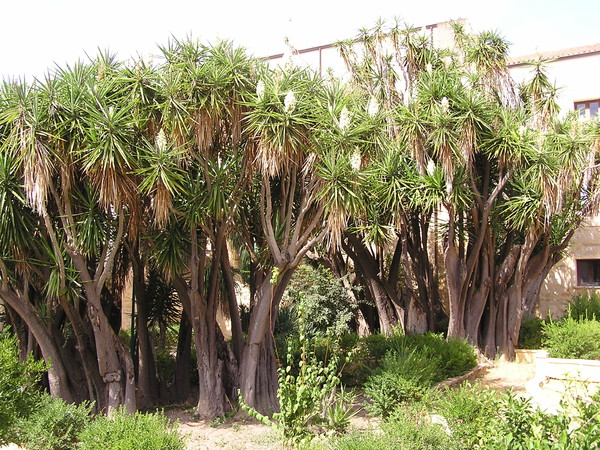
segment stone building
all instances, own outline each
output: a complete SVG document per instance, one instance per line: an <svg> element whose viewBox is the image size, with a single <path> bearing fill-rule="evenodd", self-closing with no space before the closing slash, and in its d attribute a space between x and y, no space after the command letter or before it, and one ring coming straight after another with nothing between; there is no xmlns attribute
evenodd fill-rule
<svg viewBox="0 0 600 450"><path fill-rule="evenodd" d="M592 45L546 52L514 58L510 64L511 74L516 81L521 81L529 76L531 70L528 61L546 61L549 78L558 89L558 101L562 115L572 111L577 111L582 121L600 117L599 111L600 101L600 84L598 77L600 70L600 43ZM554 318L562 315L573 296L600 290L600 216L594 216L587 219L574 235L563 259L551 270L542 287L538 307L538 314L543 317L549 314Z"/></svg>

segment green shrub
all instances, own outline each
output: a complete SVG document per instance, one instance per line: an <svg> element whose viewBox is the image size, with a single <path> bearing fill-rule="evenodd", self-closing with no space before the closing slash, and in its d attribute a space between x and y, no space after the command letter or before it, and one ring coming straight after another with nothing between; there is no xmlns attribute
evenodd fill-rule
<svg viewBox="0 0 600 450"><path fill-rule="evenodd" d="M396 333L391 336L386 336L382 334L375 334L367 336L361 340L361 356L374 367L378 366L390 349L391 347L391 341L399 334L400 337L404 337L400 333Z"/></svg>
<svg viewBox="0 0 600 450"><path fill-rule="evenodd" d="M594 292L585 294L572 297L572 299L568 307L568 315L570 315L576 319L585 319L600 320L600 294Z"/></svg>
<svg viewBox="0 0 600 450"><path fill-rule="evenodd" d="M15 427L15 441L27 448L39 450L58 450L75 448L79 433L89 423L91 406L87 403L79 405L67 404L61 399L54 399L46 394L41 396L40 401L28 417L17 420Z"/></svg>
<svg viewBox="0 0 600 450"><path fill-rule="evenodd" d="M316 268L309 265L301 265L295 272L286 292L286 302L295 305L302 304L305 315L311 319L306 325L306 336L324 336L330 334L337 336L349 331L349 323L353 316L353 307L352 302L340 280L334 278L329 270L320 266Z"/></svg>
<svg viewBox="0 0 600 450"><path fill-rule="evenodd" d="M569 315L565 318L555 322L553 321L543 324L543 345L548 351L551 357L560 358L589 359L600 360L600 322L596 320L591 320L582 318L577 319Z"/></svg>
<svg viewBox="0 0 600 450"><path fill-rule="evenodd" d="M332 441L331 448L338 450L393 450L397 449L410 450L431 450L445 448L452 448L452 438L443 427L438 424L432 423L430 414L423 408L422 404L416 403L397 409L381 426L381 433L365 433L361 434L355 433L340 437Z"/></svg>
<svg viewBox="0 0 600 450"><path fill-rule="evenodd" d="M339 368L340 364L339 350L331 351L327 362L318 359L311 340L306 337L305 316L301 303L298 310L299 341L301 345L299 361L295 359L295 353L291 345L288 350L287 365L278 369L278 397L280 410L270 418L247 406L240 397L240 405L251 416L280 431L287 442L295 444L305 443L325 429L333 429L333 431L341 431L349 425L346 419L350 416L350 405L347 396L335 395L340 382ZM347 361L351 359L352 352L345 357Z"/></svg>
<svg viewBox="0 0 600 450"><path fill-rule="evenodd" d="M128 414L123 408L111 417L99 416L85 427L79 436L80 441L78 447L85 450L130 450L134 449L155 450L179 450L185 448L184 441L177 433L164 415L157 413L142 413Z"/></svg>
<svg viewBox="0 0 600 450"><path fill-rule="evenodd" d="M381 365L384 358L390 351L403 354L414 348L418 349L427 357L437 360L437 370L433 382L437 382L460 375L475 367L477 363L477 358L474 348L463 339L453 339L447 340L440 334L429 333L423 334L412 334L406 335L396 332L390 336L378 335L369 336L361 340L358 357L363 359L364 364L372 368Z"/></svg>
<svg viewBox="0 0 600 450"><path fill-rule="evenodd" d="M519 449L569 449L573 450L597 448L600 438L600 391L593 396L583 393L568 390L561 401L561 407L556 414L545 413L532 406L530 400L510 393L506 394L499 410L505 431L497 434L498 440L495 444L496 448Z"/></svg>
<svg viewBox="0 0 600 450"><path fill-rule="evenodd" d="M425 356L437 362L438 367L433 378L433 382L439 382L465 373L477 365L477 358L473 347L464 340L460 339L451 339L447 340L440 334L427 333L422 335L409 335L394 339L394 345L400 348L406 347L417 348L422 351Z"/></svg>
<svg viewBox="0 0 600 450"><path fill-rule="evenodd" d="M364 395L370 402L367 408L378 416L387 417L403 403L410 401L419 400L425 396L429 388L418 380L412 379L404 375L387 372L382 372L369 378L364 389Z"/></svg>
<svg viewBox="0 0 600 450"><path fill-rule="evenodd" d="M459 448L494 448L492 444L502 428L497 416L502 397L495 391L484 388L478 385L471 385L464 383L459 387L442 391L432 402L430 407L438 414L445 418L452 433L455 442Z"/></svg>
<svg viewBox="0 0 600 450"><path fill-rule="evenodd" d="M522 321L519 336L517 348L526 349L538 349L542 348L543 330L543 325L545 320L535 317L527 318Z"/></svg>
<svg viewBox="0 0 600 450"><path fill-rule="evenodd" d="M40 399L40 393L37 385L45 368L43 361L35 361L31 354L23 361L19 361L19 355L17 339L6 330L2 330L0 334L0 442L5 442L11 437L12 427L17 418L29 416Z"/></svg>
<svg viewBox="0 0 600 450"><path fill-rule="evenodd" d="M433 382L439 369L439 358L429 358L422 350L415 348L409 350L405 348L397 352L391 351L385 356L381 367L375 374L370 377L364 387L364 394L370 401L369 409L379 416L387 417L399 406L404 402L418 400L424 396Z"/></svg>

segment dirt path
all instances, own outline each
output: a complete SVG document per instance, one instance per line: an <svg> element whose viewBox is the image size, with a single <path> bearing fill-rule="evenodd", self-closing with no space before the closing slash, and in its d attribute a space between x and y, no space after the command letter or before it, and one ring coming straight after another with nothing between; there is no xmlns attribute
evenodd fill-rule
<svg viewBox="0 0 600 450"><path fill-rule="evenodd" d="M478 378L482 385L488 387L500 390L505 390L512 389L517 392L526 392L527 385L536 375L535 365L531 363L503 362L495 362L493 366L488 368L486 372Z"/></svg>
<svg viewBox="0 0 600 450"><path fill-rule="evenodd" d="M186 448L191 450L226 449L239 450L243 449L264 450L282 450L287 448L282 443L276 431L265 425L251 418L240 419L236 417L215 421L201 421L194 419L189 410L174 409L166 412L167 416L173 421L178 420L178 430L181 435L186 437ZM377 428L380 420L369 416L363 409L356 416L351 419L351 428L355 430L364 430Z"/></svg>
<svg viewBox="0 0 600 450"><path fill-rule="evenodd" d="M181 435L186 437L186 448L204 450L221 448L234 450L241 449L283 449L276 434L272 429L251 418L241 419L232 418L210 421L196 420L189 410L174 409L165 413L171 420L179 422L178 430Z"/></svg>

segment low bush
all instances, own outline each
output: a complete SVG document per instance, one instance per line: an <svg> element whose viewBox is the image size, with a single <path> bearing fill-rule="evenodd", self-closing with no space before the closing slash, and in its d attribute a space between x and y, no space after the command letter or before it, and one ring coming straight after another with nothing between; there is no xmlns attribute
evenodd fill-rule
<svg viewBox="0 0 600 450"><path fill-rule="evenodd" d="M437 361L437 369L433 378L433 382L439 382L448 378L454 377L465 373L476 366L477 362L477 358L473 347L464 340L460 339L451 339L447 340L440 334L427 333L422 335L410 335L404 336L400 346L420 349L426 357Z"/></svg>
<svg viewBox="0 0 600 450"><path fill-rule="evenodd" d="M600 360L600 321L583 318L575 318L570 315L559 321L549 321L543 325L543 347L547 349L551 357L560 358L589 359Z"/></svg>
<svg viewBox="0 0 600 450"><path fill-rule="evenodd" d="M564 318L560 318L554 322L560 324L562 320L570 317L578 321L583 321L587 320L594 321L600 321L600 295L595 292L574 296L571 300L568 306L566 314ZM544 327L553 320L549 319L542 319L535 317L522 320L517 348L528 349L537 349L541 348L545 345L544 332ZM559 326L573 326L565 324ZM555 327L550 324L550 328Z"/></svg>
<svg viewBox="0 0 600 450"><path fill-rule="evenodd" d="M90 414L91 406L87 403L79 405L67 404L61 399L55 399L44 393L30 415L25 418L21 418L16 421L13 442L17 442L26 448L40 450L64 450L75 448L79 434L91 419Z"/></svg>
<svg viewBox="0 0 600 450"><path fill-rule="evenodd" d="M365 395L371 402L369 408L375 413L384 417L388 416L403 402L418 400L424 397L429 389L433 384L448 378L460 375L476 365L476 358L473 348L463 341L457 340L446 341L441 335L428 334L424 335L393 336L389 338L390 349L383 359L380 367L368 380L365 385Z"/></svg>
<svg viewBox="0 0 600 450"><path fill-rule="evenodd" d="M37 385L45 368L43 361L35 361L30 354L24 361L20 361L17 340L8 330L2 330L0 334L0 443L8 441L12 436L14 422L20 417L28 417L34 410L40 399L40 393Z"/></svg>
<svg viewBox="0 0 600 450"><path fill-rule="evenodd" d="M531 317L523 320L521 325L517 348L524 349L538 349L542 348L543 330L543 325L545 320L535 317Z"/></svg>
<svg viewBox="0 0 600 450"><path fill-rule="evenodd" d="M386 371L371 376L364 387L364 395L370 402L367 408L380 417L387 417L401 405L406 402L420 400L427 394L429 385L418 379L402 374Z"/></svg>
<svg viewBox="0 0 600 450"><path fill-rule="evenodd" d="M129 450L133 449L156 450L180 450L185 448L184 441L177 433L166 417L159 413L142 413L128 414L123 408L111 417L99 416L85 427L79 436L80 441L77 448L88 450Z"/></svg>
<svg viewBox="0 0 600 450"><path fill-rule="evenodd" d="M499 433L495 447L510 449L569 449L573 450L597 448L600 438L600 391L591 397L587 392L568 390L561 402L561 407L556 414L545 413L532 405L530 400L511 393L506 394L500 409L501 424L504 428L504 433Z"/></svg>
<svg viewBox="0 0 600 450"><path fill-rule="evenodd" d="M330 447L336 449L435 449L440 448L449 449L560 449L579 450L597 448L600 438L600 391L592 395L578 387L568 389L561 403L561 407L556 414L546 413L533 406L530 400L512 392L502 393L475 385L465 384L458 388L431 392L421 400L403 404L394 410L382 424L380 432L348 435L332 440Z"/></svg>
<svg viewBox="0 0 600 450"><path fill-rule="evenodd" d="M458 448L495 448L491 444L498 434L500 425L496 418L502 401L502 396L495 391L484 388L478 385L472 385L465 383L458 387L442 391L432 401L429 408L444 418L452 432L453 441Z"/></svg>
<svg viewBox="0 0 600 450"><path fill-rule="evenodd" d="M583 319L600 320L600 294L594 292L573 297L568 307L568 314L577 319Z"/></svg>
<svg viewBox="0 0 600 450"><path fill-rule="evenodd" d="M398 408L381 426L381 433L355 433L346 435L332 441L331 448L338 450L394 450L398 449L409 450L435 450L443 448L452 448L453 439L448 433L443 424L434 423L431 414L418 403Z"/></svg>
<svg viewBox="0 0 600 450"><path fill-rule="evenodd" d="M349 387L355 387L364 385L383 363L388 352L403 353L417 347L428 358L435 359L437 363L436 374L433 382L438 382L448 378L460 375L476 366L477 360L474 348L465 341L452 339L448 341L441 335L430 333L423 335L403 335L400 331L388 336L377 334L361 338L354 333L344 334L336 338L328 337L317 337L309 338L311 347L317 359L325 364L331 356L333 341L338 352L346 354L352 351L354 356L350 362L345 362L341 360L338 368L341 372L342 384ZM288 354L291 350L292 362L292 374L297 375L303 343L295 336L286 341ZM286 350L279 345L279 354L284 355Z"/></svg>

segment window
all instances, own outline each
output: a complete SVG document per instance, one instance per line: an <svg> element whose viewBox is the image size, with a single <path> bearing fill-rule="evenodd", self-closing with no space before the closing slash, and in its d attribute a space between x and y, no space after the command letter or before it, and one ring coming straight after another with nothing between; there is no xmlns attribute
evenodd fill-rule
<svg viewBox="0 0 600 450"><path fill-rule="evenodd" d="M583 118L597 117L599 114L600 99L592 99L594 100L580 101L574 103L575 110L579 112L579 116Z"/></svg>
<svg viewBox="0 0 600 450"><path fill-rule="evenodd" d="M600 259L584 259L576 261L577 267L577 285L582 286L600 286Z"/></svg>

